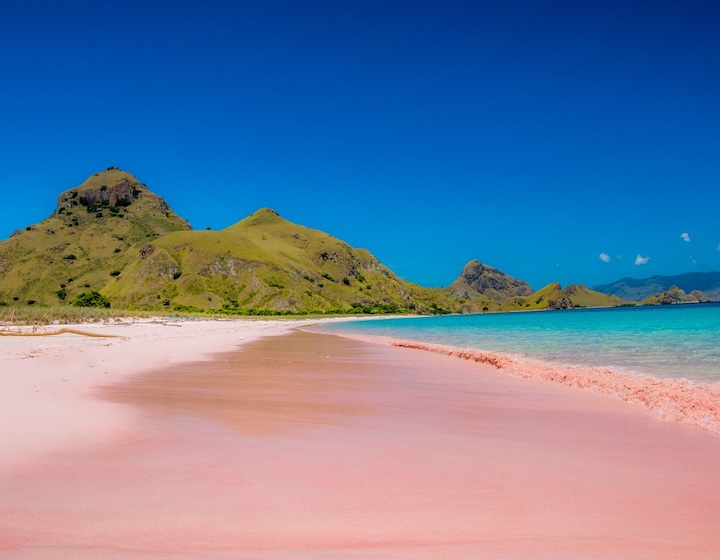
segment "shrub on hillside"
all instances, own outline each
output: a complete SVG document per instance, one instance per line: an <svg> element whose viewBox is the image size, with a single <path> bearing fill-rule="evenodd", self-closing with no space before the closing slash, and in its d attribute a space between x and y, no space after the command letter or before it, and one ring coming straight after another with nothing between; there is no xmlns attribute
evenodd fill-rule
<svg viewBox="0 0 720 560"><path fill-rule="evenodd" d="M78 307L87 307L110 308L110 301L101 294L95 291L81 293L72 301L72 305Z"/></svg>

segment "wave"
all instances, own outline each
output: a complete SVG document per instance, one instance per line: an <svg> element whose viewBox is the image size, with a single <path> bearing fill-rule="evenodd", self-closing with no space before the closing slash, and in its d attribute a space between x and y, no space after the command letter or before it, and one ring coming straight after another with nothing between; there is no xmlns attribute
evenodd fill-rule
<svg viewBox="0 0 720 560"><path fill-rule="evenodd" d="M627 402L645 406L656 416L663 419L681 422L700 427L716 435L720 435L720 391L716 388L692 382L686 379L663 379L641 374L622 372L606 368L551 363L538 359L512 356L504 353L484 351L373 336L343 334L341 336L403 348L433 352L489 365L516 377L550 382L593 391L600 394L609 395Z"/></svg>

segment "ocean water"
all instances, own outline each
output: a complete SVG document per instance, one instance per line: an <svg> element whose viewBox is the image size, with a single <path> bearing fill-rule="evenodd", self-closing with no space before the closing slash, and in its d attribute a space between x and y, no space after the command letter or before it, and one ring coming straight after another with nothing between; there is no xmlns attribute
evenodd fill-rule
<svg viewBox="0 0 720 560"><path fill-rule="evenodd" d="M700 384L715 385L720 383L720 304L682 305L466 315L383 319L323 325L323 331L381 337L483 351L500 352L516 357L526 357L559 364L608 368L617 371L646 375L662 379L686 379Z"/></svg>

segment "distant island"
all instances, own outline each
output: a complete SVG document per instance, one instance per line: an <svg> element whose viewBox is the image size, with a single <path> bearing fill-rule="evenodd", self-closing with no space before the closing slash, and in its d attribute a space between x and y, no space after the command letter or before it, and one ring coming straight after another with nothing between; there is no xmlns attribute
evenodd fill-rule
<svg viewBox="0 0 720 560"><path fill-rule="evenodd" d="M358 249L326 233L287 221L272 209L264 208L220 231L193 230L187 221L173 212L168 203L127 172L111 167L88 178L83 184L60 194L55 212L47 219L18 231L0 243L0 306L50 306L65 305L111 307L120 309L255 315L342 313L402 313L435 314L593 307L628 305L667 290L661 282L651 285L664 288L645 295L651 284L631 288L630 278L593 289L580 285L561 286L555 282L535 292L528 284L476 260L466 264L457 280L446 288L427 288L402 280L365 249ZM720 295L720 272L717 277L710 293Z"/></svg>
<svg viewBox="0 0 720 560"><path fill-rule="evenodd" d="M594 290L610 295L614 295L629 301L640 302L657 295L670 290L674 287L688 294L695 292L704 292L696 295L700 298L704 295L710 301L720 301L720 272L693 272L684 274L671 276L662 276L658 275L643 279L623 278L610 284L594 286Z"/></svg>

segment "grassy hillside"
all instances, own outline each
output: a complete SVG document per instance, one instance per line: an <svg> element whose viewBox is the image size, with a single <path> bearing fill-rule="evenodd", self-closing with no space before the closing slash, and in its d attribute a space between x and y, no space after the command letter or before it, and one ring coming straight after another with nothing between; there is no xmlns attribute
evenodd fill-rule
<svg viewBox="0 0 720 560"><path fill-rule="evenodd" d="M224 310L228 312L248 312L256 310L300 312L354 311L375 312L417 312L460 311L461 305L440 291L425 288L403 281L382 265L367 250L357 249L325 233L289 222L270 209L262 209L245 219L221 231L179 231L168 234L144 245L118 276L103 289L103 294L120 305L131 308L170 307Z"/></svg>

